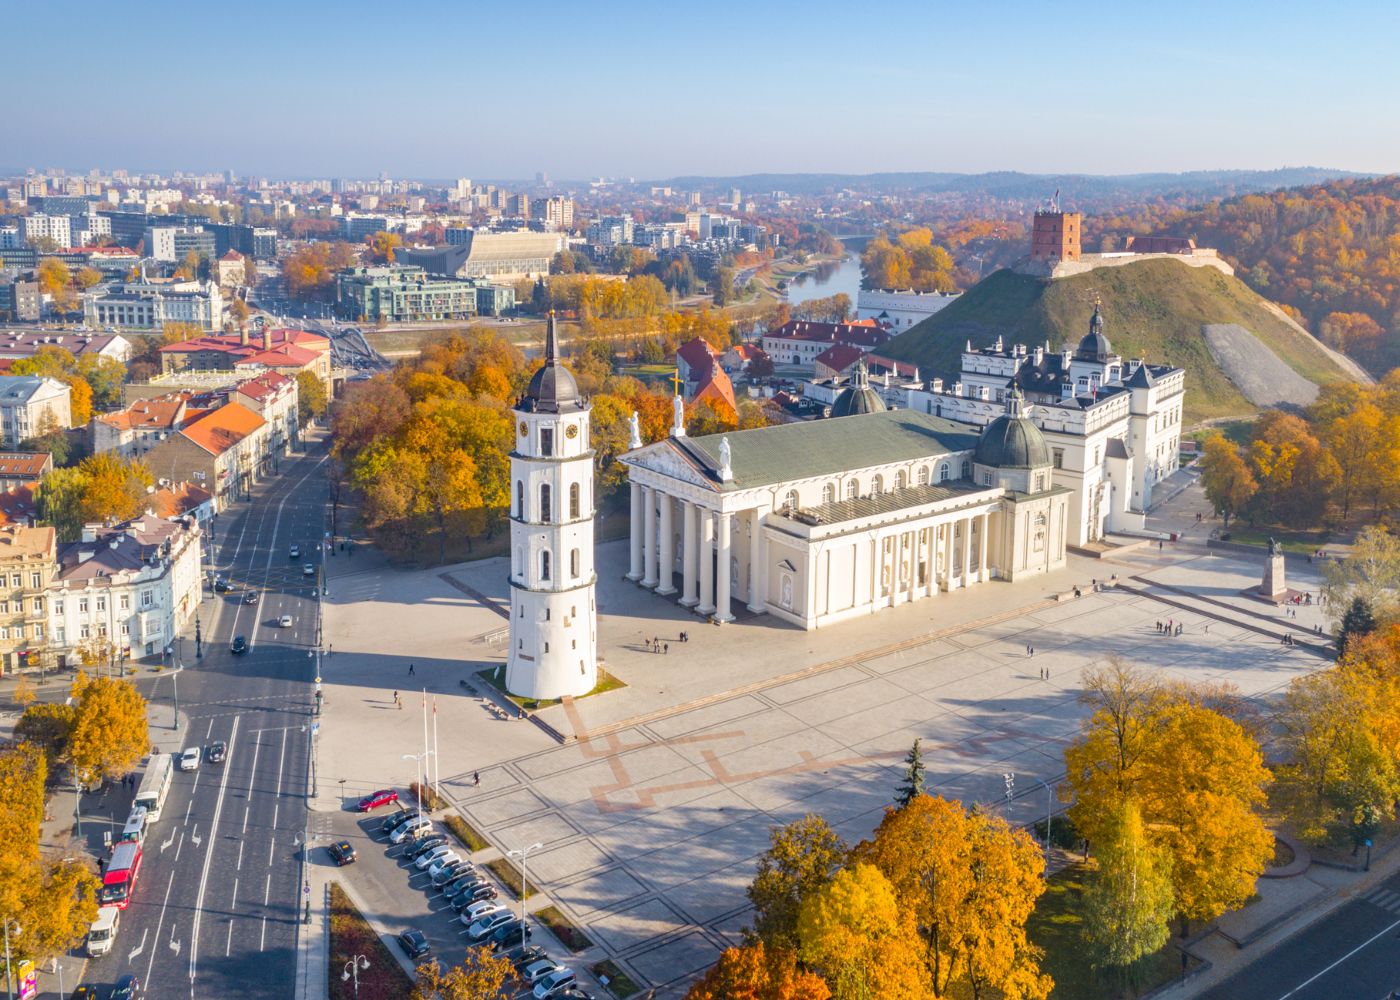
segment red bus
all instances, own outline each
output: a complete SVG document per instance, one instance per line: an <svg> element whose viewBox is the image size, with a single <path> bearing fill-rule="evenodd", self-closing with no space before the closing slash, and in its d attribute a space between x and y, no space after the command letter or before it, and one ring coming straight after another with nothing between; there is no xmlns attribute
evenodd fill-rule
<svg viewBox="0 0 1400 1000"><path fill-rule="evenodd" d="M124 910L128 906L142 859L141 844L133 842L127 842L118 844L105 870L99 896L100 905L112 905Z"/></svg>

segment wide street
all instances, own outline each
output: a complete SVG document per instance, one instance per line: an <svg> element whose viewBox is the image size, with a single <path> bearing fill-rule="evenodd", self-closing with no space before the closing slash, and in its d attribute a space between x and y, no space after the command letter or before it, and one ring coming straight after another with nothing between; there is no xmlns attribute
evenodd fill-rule
<svg viewBox="0 0 1400 1000"><path fill-rule="evenodd" d="M308 453L283 459L280 475L262 483L251 500L218 518L213 566L234 585L230 594L206 593L200 613L204 656L196 659L194 639L182 641L176 655L185 667L178 680L183 729L155 742L162 753L224 740L230 748L224 765L203 762L196 773L176 773L161 819L150 828L137 886L113 952L89 965L84 981L109 984L126 972L139 976L152 1000L170 997L285 997L290 995L303 894L300 844L304 835L313 716L317 607L314 576L304 575L303 563L319 564L318 544L325 527L324 449L318 437ZM98 815L121 824L132 795L109 791ZM172 699L173 685L164 674L144 691L156 701ZM90 849L99 854L104 823L84 823ZM232 655L231 641L241 634L251 647L245 655ZM282 615L291 615L291 628L278 627ZM302 548L298 558L288 556L292 543ZM257 604L244 603L249 590L257 595Z"/></svg>

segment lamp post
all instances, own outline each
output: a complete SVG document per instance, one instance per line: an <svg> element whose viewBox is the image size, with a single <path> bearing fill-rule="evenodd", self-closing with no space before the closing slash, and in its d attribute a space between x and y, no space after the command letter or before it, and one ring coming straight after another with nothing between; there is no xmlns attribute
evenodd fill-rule
<svg viewBox="0 0 1400 1000"><path fill-rule="evenodd" d="M417 810L420 820L422 816L423 794L423 771L426 765L427 751L419 754L405 754L400 757L404 760L413 759L417 763L418 769L417 793L415 797L417 804Z"/></svg>
<svg viewBox="0 0 1400 1000"><path fill-rule="evenodd" d="M195 623L196 627L195 637L196 649L196 660L202 659L202 629L198 611L196 611L196 619Z"/></svg>
<svg viewBox="0 0 1400 1000"><path fill-rule="evenodd" d="M350 960L346 962L342 975L342 981L350 981L353 977L354 995L358 997L358 971L370 969L370 962L365 956L357 954Z"/></svg>
<svg viewBox="0 0 1400 1000"><path fill-rule="evenodd" d="M1052 812L1053 801L1052 794L1052 790L1047 781L1042 778L1041 783L1045 788L1047 793L1047 810L1045 834L1045 858L1047 869L1049 864L1052 843L1051 836Z"/></svg>
<svg viewBox="0 0 1400 1000"><path fill-rule="evenodd" d="M520 918L523 928L525 921L525 907L528 890L527 869L527 862L529 853L544 846L539 841L524 848L509 851L507 856L514 857L519 856L521 860L521 868L522 886L520 896ZM522 944L524 938L522 933Z"/></svg>
<svg viewBox="0 0 1400 1000"><path fill-rule="evenodd" d="M13 1000L14 997L10 947L10 928L13 923L17 937L21 934L22 930L19 924L11 920L7 915L0 918L3 925L4 935L6 977L7 993L9 1000Z"/></svg>
<svg viewBox="0 0 1400 1000"><path fill-rule="evenodd" d="M182 661L177 661L177 667L171 673L173 689L174 707L174 717L172 729L178 732L179 728L178 674L184 670Z"/></svg>

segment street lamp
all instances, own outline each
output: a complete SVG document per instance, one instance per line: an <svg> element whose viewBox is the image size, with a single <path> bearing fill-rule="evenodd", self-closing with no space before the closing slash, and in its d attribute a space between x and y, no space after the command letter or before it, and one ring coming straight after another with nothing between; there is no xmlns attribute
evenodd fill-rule
<svg viewBox="0 0 1400 1000"><path fill-rule="evenodd" d="M182 661L178 661L176 669L171 671L171 675L173 688L174 706L174 717L172 729L178 733L179 727L178 675L184 669Z"/></svg>
<svg viewBox="0 0 1400 1000"><path fill-rule="evenodd" d="M5 954L7 995L10 1000L14 999L10 946L10 928L13 923L16 937L21 936L22 930L20 925L7 916L0 917L0 923L3 923Z"/></svg>
<svg viewBox="0 0 1400 1000"><path fill-rule="evenodd" d="M507 856L514 857L519 856L521 860L521 872L522 884L520 896L520 918L523 928L525 921L525 907L528 890L527 869L527 862L529 853L542 847L542 843L538 842L523 848L509 851ZM522 943L524 938L522 933Z"/></svg>
<svg viewBox="0 0 1400 1000"><path fill-rule="evenodd" d="M342 975L342 981L350 981L353 977L354 993L358 997L358 971L370 969L370 962L365 956L357 954L350 960L346 962Z"/></svg>
<svg viewBox="0 0 1400 1000"><path fill-rule="evenodd" d="M417 810L420 820L422 816L423 793L423 772L429 752L425 751L419 754L405 754L400 757L404 760L414 759L418 766L418 772L417 792L415 796L417 803Z"/></svg>

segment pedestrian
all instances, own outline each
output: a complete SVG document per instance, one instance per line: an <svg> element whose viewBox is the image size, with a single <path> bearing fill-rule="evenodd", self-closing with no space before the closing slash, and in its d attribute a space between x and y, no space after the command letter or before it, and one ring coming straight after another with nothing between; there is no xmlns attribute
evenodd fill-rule
<svg viewBox="0 0 1400 1000"><path fill-rule="evenodd" d="M1204 633L1209 634L1210 627L1210 623L1206 623L1204 627Z"/></svg>
<svg viewBox="0 0 1400 1000"><path fill-rule="evenodd" d="M668 654L669 652L669 643L663 643L663 653Z"/></svg>
<svg viewBox="0 0 1400 1000"><path fill-rule="evenodd" d="M1163 550L1164 546L1164 542L1161 540L1159 540L1159 552Z"/></svg>
<svg viewBox="0 0 1400 1000"><path fill-rule="evenodd" d="M473 774L473 783L474 787L479 786L480 784L480 780L479 773L474 771Z"/></svg>
<svg viewBox="0 0 1400 1000"><path fill-rule="evenodd" d="M411 661L408 668L408 674L411 676L415 675L415 669L414 665Z"/></svg>

